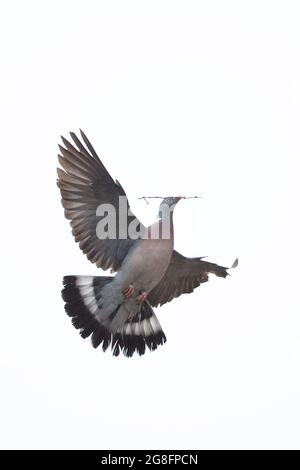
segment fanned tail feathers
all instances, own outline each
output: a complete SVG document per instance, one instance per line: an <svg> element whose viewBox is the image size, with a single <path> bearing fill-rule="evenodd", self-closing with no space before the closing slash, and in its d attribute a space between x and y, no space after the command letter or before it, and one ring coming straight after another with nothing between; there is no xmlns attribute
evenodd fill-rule
<svg viewBox="0 0 300 470"><path fill-rule="evenodd" d="M130 357L135 353L142 355L146 352L146 347L152 351L166 342L166 337L152 308L148 302L143 302L137 314L125 322L123 326L116 331L111 331L109 327L110 323L119 310L120 304L105 322L101 323L101 289L114 278L107 276L102 277L84 276L65 276L63 280L64 287L62 291L62 296L65 302L65 312L71 317L74 327L80 330L80 335L84 338L91 336L91 340L93 347L102 346L103 351L106 351L110 345L114 356L118 356L122 352L125 356Z"/></svg>

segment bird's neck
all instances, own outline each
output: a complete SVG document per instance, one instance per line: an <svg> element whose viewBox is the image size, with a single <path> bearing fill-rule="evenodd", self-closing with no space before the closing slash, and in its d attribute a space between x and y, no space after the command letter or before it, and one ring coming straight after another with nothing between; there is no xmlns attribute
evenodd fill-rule
<svg viewBox="0 0 300 470"><path fill-rule="evenodd" d="M158 216L159 219L164 219L168 218L172 219L173 217L173 215L174 207L170 208L168 205L164 204L162 204L159 209Z"/></svg>
<svg viewBox="0 0 300 470"><path fill-rule="evenodd" d="M168 212L168 214L159 214L159 219L153 224L148 228L148 237L152 239L168 239L173 240L174 238L173 216L173 212Z"/></svg>

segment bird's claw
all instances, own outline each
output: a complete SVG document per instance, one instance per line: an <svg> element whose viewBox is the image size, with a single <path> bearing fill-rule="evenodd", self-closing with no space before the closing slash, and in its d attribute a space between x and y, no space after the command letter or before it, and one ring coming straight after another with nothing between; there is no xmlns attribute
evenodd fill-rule
<svg viewBox="0 0 300 470"><path fill-rule="evenodd" d="M143 291L142 291L137 298L137 303L140 304L144 302L147 298L147 294L148 296L147 292Z"/></svg>
<svg viewBox="0 0 300 470"><path fill-rule="evenodd" d="M122 292L125 298L128 299L132 297L135 289L133 285L131 284L127 287L129 288L124 289Z"/></svg>

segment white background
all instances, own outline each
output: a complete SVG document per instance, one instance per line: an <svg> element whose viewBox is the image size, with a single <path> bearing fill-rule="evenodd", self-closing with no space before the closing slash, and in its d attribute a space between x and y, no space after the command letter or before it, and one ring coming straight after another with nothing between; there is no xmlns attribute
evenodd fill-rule
<svg viewBox="0 0 300 470"><path fill-rule="evenodd" d="M300 10L298 1L52 1L27 1L2 2L0 14L1 76L1 319L0 330L1 402L0 446L4 448L190 449L241 448L299 448L300 392L299 246ZM111 173L126 188L134 210L144 221L152 222L159 202L147 206L136 198L145 195L202 194L203 200L182 201L175 210L176 249L189 256L209 256L210 260L229 266L237 255L241 263L228 280L214 278L194 292L156 310L168 338L166 345L140 358L117 358L92 348L88 340L82 340L65 314L60 292L64 274L100 274L76 246L64 216L55 182L59 136L83 128Z"/></svg>

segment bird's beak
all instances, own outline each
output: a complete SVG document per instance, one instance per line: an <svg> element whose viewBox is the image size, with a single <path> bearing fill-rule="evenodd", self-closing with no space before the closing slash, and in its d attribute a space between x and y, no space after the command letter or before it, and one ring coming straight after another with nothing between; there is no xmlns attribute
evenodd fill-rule
<svg viewBox="0 0 300 470"><path fill-rule="evenodd" d="M185 198L185 196L177 196L176 198L176 202L179 202L180 200Z"/></svg>

